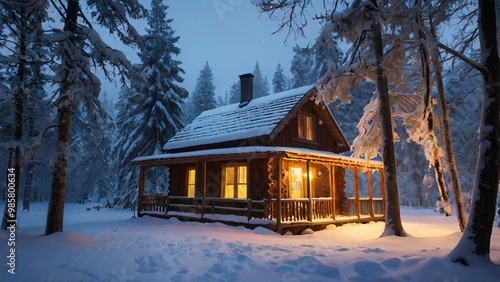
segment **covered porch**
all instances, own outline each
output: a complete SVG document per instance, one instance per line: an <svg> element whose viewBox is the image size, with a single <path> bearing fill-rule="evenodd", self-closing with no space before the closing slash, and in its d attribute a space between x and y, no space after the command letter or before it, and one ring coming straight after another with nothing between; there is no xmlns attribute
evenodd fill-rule
<svg viewBox="0 0 500 282"><path fill-rule="evenodd" d="M347 157L327 152L290 148L250 147L232 148L160 155L135 159L133 164L140 166L138 209L138 216L148 215L167 218L174 217L184 220L193 220L205 222L221 222L233 225L242 225L252 228L263 226L280 233L290 230L297 233L306 228L320 229L330 224L340 224L352 222L365 222L383 220L385 212L385 199L382 163ZM170 190L168 194L160 195L144 195L147 170L152 167L169 167L175 171L175 167L183 164L187 167L196 167L196 192L189 195L189 187L188 182L181 181L182 177L172 177L170 181ZM214 176L214 172L228 162L245 164L248 166L245 197L224 197L224 175ZM211 190L218 185L219 192Z"/></svg>

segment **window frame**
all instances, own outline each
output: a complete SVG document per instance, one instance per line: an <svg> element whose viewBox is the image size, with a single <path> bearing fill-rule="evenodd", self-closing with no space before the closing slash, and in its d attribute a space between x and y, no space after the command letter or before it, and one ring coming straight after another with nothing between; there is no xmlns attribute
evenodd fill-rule
<svg viewBox="0 0 500 282"><path fill-rule="evenodd" d="M196 167L187 167L186 170L186 196L192 198L196 197L196 184L197 180L196 173ZM190 183L190 172L193 171L194 171L194 183ZM190 196L190 191L192 186L192 196Z"/></svg>
<svg viewBox="0 0 500 282"><path fill-rule="evenodd" d="M247 199L248 197L249 165L246 163L233 163L229 164L222 165L222 176L221 198L234 199ZM231 183L227 183L227 169L229 168L233 169L233 178ZM244 182L240 182L240 173L239 168L241 167L245 168L245 177ZM240 198L239 195L239 190L241 185L244 185L246 192L244 197ZM228 197L226 191L228 185L232 185L232 197Z"/></svg>
<svg viewBox="0 0 500 282"><path fill-rule="evenodd" d="M314 115L304 112L299 112L297 115L297 135L299 139L304 141L315 142L316 140L316 118ZM310 134L310 139L309 136L309 132ZM309 123L308 121L310 121L310 125Z"/></svg>

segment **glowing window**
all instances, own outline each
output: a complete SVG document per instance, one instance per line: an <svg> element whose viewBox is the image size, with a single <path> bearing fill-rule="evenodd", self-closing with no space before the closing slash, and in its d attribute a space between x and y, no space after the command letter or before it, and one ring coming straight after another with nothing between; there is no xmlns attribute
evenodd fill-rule
<svg viewBox="0 0 500 282"><path fill-rule="evenodd" d="M299 115L298 113L298 137L301 139L310 140L308 141L313 141L315 140L314 117L312 116L300 113Z"/></svg>
<svg viewBox="0 0 500 282"><path fill-rule="evenodd" d="M190 197L195 197L196 178L196 170L193 168L189 168L187 172L187 196Z"/></svg>
<svg viewBox="0 0 500 282"><path fill-rule="evenodd" d="M235 165L233 166L225 166L223 169L223 180L224 186L223 193L222 197L227 198L238 198L247 199L247 181L248 177L247 172L247 165Z"/></svg>

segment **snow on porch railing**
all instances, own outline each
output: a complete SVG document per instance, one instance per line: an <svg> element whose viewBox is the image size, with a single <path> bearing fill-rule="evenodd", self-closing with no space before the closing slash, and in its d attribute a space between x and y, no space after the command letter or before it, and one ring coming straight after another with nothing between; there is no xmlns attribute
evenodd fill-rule
<svg viewBox="0 0 500 282"><path fill-rule="evenodd" d="M142 209L141 214L161 214L166 215L170 211L185 213L189 213L200 214L202 218L206 214L216 214L246 216L249 222L253 218L268 219L268 200L235 199L233 198L218 198L214 197L198 198L179 196L155 195L144 195L142 198Z"/></svg>
<svg viewBox="0 0 500 282"><path fill-rule="evenodd" d="M305 198L281 199L281 212L278 216L277 203L278 199L272 199L269 203L269 219L275 219L280 218L282 222L288 222L311 221L323 219L333 219L333 205L331 197L324 197L322 198L310 198L312 199Z"/></svg>
<svg viewBox="0 0 500 282"><path fill-rule="evenodd" d="M139 213L162 214L166 214L167 210L167 196L163 195L143 195L142 198L142 209Z"/></svg>
<svg viewBox="0 0 500 282"><path fill-rule="evenodd" d="M370 198L359 198L359 216L365 217L367 216L371 217L371 209ZM379 216L384 215L383 199L381 198L373 198L372 202L373 204L373 215L375 216ZM348 197L349 209L349 216L357 216L356 207L356 200L354 197L350 197L349 199Z"/></svg>
<svg viewBox="0 0 500 282"><path fill-rule="evenodd" d="M252 219L263 219L274 220L282 222L311 222L317 220L331 219L333 222L334 214L334 205L331 197L315 198L281 199L280 204L282 209L278 210L278 199L253 200L249 199L220 198L214 197L198 198L178 196L154 195L145 195L141 197L142 199L142 209L141 214L157 214L166 215L170 211L199 214L203 217L206 214L238 215L247 217L248 221ZM373 216L373 218L383 216L384 212L383 202L383 198L373 198L370 202L370 198L359 198L357 202L355 198L348 198L349 216L357 216L357 211L356 204L358 202L359 216L364 218ZM373 213L370 211L373 207Z"/></svg>

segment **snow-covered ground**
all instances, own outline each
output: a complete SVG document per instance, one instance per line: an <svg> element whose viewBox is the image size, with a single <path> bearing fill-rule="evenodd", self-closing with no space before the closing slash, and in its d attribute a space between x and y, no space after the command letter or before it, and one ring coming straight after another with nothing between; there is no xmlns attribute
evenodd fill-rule
<svg viewBox="0 0 500 282"><path fill-rule="evenodd" d="M282 236L262 228L254 230L217 224L186 223L173 219L167 220L148 217L132 218L132 212L116 209L86 210L93 205L67 204L65 212L65 232L43 237L47 204L32 204L32 211L20 213L15 240L15 275L8 273L9 248L7 239L11 235L5 230L0 231L0 281L260 281L454 281L500 281L500 228L495 228L491 242L491 259L496 264L482 263L467 267L449 262L445 257L460 239L456 217L446 218L432 210L402 209L403 225L412 237L379 237L384 227L383 223L343 226L301 236L286 235Z"/></svg>

